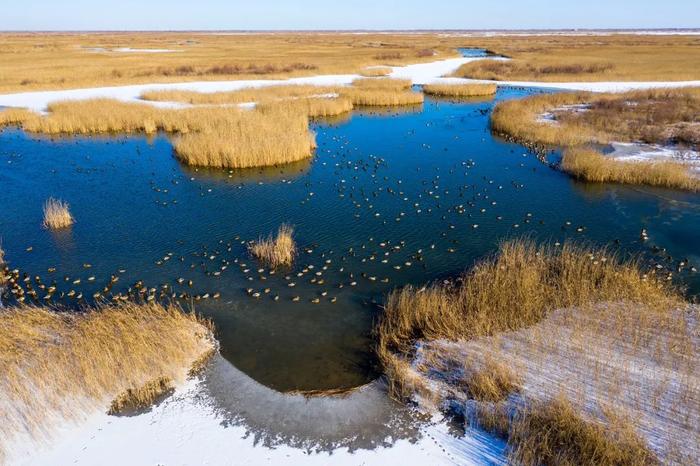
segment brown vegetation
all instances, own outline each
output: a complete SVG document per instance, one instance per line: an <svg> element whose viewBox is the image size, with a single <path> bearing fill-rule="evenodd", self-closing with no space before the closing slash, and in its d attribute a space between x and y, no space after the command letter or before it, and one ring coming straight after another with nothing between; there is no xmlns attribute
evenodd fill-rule
<svg viewBox="0 0 700 466"><path fill-rule="evenodd" d="M520 61L479 60L464 64L455 72L454 76L474 79L497 80L506 80L527 79L539 81L549 81L560 80L565 81L578 80L584 80L586 76L594 76L600 80L616 68L613 63L607 62L540 64L529 63Z"/></svg>
<svg viewBox="0 0 700 466"><path fill-rule="evenodd" d="M251 254L270 267L287 266L291 265L296 254L296 246L293 237L293 228L288 225L282 225L278 230L277 236L270 235L266 238L262 238L250 245L249 250Z"/></svg>
<svg viewBox="0 0 700 466"><path fill-rule="evenodd" d="M191 364L215 346L210 324L173 306L126 303L82 312L61 312L44 308L25 306L1 309L0 314L0 402L0 439L0 452L4 451L8 442L17 437L36 437L50 436L52 426L62 418L78 419L96 410L105 409L114 398L128 390L137 390L155 379L166 378L176 382L184 379Z"/></svg>
<svg viewBox="0 0 700 466"><path fill-rule="evenodd" d="M605 426L593 420L587 419L564 397L543 402L534 402L515 413L509 432L509 444L513 446L510 458L515 464L526 466L587 464L605 466L615 466L619 465L640 466L661 464L647 444L628 425L616 426Z"/></svg>
<svg viewBox="0 0 700 466"><path fill-rule="evenodd" d="M321 74L337 74L352 73L367 67L422 62L457 56L457 42L431 34L369 34L360 36L347 33L258 33L230 35L213 33L153 32L129 32L125 33L3 33L0 54L0 93L45 89L57 89L156 82L172 82L235 79L272 79ZM112 50L122 47L137 49L171 49L177 53L121 53ZM428 48L436 55L423 53Z"/></svg>
<svg viewBox="0 0 700 466"><path fill-rule="evenodd" d="M698 452L685 439L700 435L698 401L697 309L686 304L680 294L662 277L643 272L636 263L618 259L607 251L566 244L559 246L535 246L531 241L505 242L496 255L481 262L454 283L405 288L391 293L376 331L379 353L393 395L452 409L461 405L469 422L508 438L510 460L520 464L655 464L657 452L670 462L683 463Z"/></svg>
<svg viewBox="0 0 700 466"><path fill-rule="evenodd" d="M173 381L168 377L159 377L137 388L129 388L125 391L117 396L111 403L108 412L111 415L121 414L127 412L132 412L146 408L153 405L156 401L173 392L174 388Z"/></svg>
<svg viewBox="0 0 700 466"><path fill-rule="evenodd" d="M423 85L423 92L430 95L449 97L470 97L494 95L497 91L497 85L489 83L475 83L471 84L439 84Z"/></svg>
<svg viewBox="0 0 700 466"><path fill-rule="evenodd" d="M562 169L581 179L599 182L607 181L658 186L690 190L698 190L698 182L686 165L676 161L639 163L627 163L608 158L592 150L574 147L594 143L606 143L621 141L667 144L678 144L693 147L700 147L700 89L688 88L671 90L667 89L628 92L619 94L564 93L536 96L499 103L494 110L491 120L492 129L522 142L575 148L565 151L561 165Z"/></svg>
<svg viewBox="0 0 700 466"><path fill-rule="evenodd" d="M387 76L392 73L392 68L388 67L378 66L367 68L362 69L359 73L361 76L368 77L382 77Z"/></svg>
<svg viewBox="0 0 700 466"><path fill-rule="evenodd" d="M65 228L70 226L75 222L69 210L69 205L63 201L52 198L49 198L44 205L43 210L43 224L44 228L53 230Z"/></svg>
<svg viewBox="0 0 700 466"><path fill-rule="evenodd" d="M411 89L412 81L409 79L383 78L379 78L365 78L355 79L352 83L352 87L357 89L370 90L399 91Z"/></svg>
<svg viewBox="0 0 700 466"><path fill-rule="evenodd" d="M627 184L655 186L693 191L700 191L700 178L690 174L688 168L676 162L622 162L606 156L592 149L576 148L566 149L563 155L560 166L562 170L579 179L590 182L611 182Z"/></svg>
<svg viewBox="0 0 700 466"><path fill-rule="evenodd" d="M174 110L158 109L146 104L134 104L105 99L54 103L49 108L50 114L44 117L30 112L19 113L11 111L9 119L18 121L26 131L48 134L93 134L119 132L140 132L152 134L160 130L176 135L174 142L176 154L185 164L223 168L242 168L273 165L299 161L310 157L315 144L313 134L309 131L308 118L302 112L285 114L284 109L275 112L245 111L231 107L205 107Z"/></svg>

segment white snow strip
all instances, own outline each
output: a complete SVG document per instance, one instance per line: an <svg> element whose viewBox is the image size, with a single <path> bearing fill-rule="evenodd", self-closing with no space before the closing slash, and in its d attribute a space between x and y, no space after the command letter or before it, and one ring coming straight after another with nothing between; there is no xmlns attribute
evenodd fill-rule
<svg viewBox="0 0 700 466"><path fill-rule="evenodd" d="M698 176L700 176L700 152L693 150L678 147L653 144L614 142L610 144L613 150L605 155L619 161L630 162L652 162L671 161L686 165Z"/></svg>
<svg viewBox="0 0 700 466"><path fill-rule="evenodd" d="M370 449L344 446L329 450L278 442L270 445L254 431L226 416L201 380L189 380L170 397L147 413L131 416L111 416L98 412L80 425L63 424L50 445L38 445L30 442L14 445L10 451L12 464L23 465L73 464L128 465L222 465L235 464L258 465L266 464L343 465L409 465L413 464L448 465L505 464L503 442L478 431L471 431L465 436L455 437L444 422L429 422L421 427L419 439L401 437L380 439L380 446ZM353 420L343 419L343 410L350 409L349 418L362 409L374 413L377 401L387 404L386 394L377 392L377 388L369 387L372 391L350 395L349 407L344 400L303 399L288 401L291 396L278 394L252 381L259 402L265 399L275 406L251 405L252 399L247 399L243 410L261 417L283 429L290 424L301 423L313 429L313 424L325 422L317 417L319 405L335 403L330 411L338 410L337 418L323 428L332 431ZM224 388L230 393L239 391L248 392L251 388L251 380L241 380L242 385L225 383ZM297 407L289 412L289 405Z"/></svg>

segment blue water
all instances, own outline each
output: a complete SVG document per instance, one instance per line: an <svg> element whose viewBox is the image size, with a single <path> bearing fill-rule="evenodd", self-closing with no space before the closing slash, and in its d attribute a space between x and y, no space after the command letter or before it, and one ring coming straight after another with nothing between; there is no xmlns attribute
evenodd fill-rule
<svg viewBox="0 0 700 466"><path fill-rule="evenodd" d="M579 183L540 162L522 146L498 139L489 130L489 114L496 101L526 96L530 90L501 89L494 100L452 101L428 99L422 107L392 112L358 112L334 122L314 122L319 147L313 160L290 167L247 171L193 170L176 161L168 136L136 136L47 138L8 128L0 133L0 235L10 266L45 284L57 283L53 301L70 307L92 302L95 291L107 297L125 292L139 280L152 287L190 296L178 301L214 319L224 357L262 383L279 390L303 390L348 387L364 383L378 374L372 351L371 329L384 295L396 286L427 281L460 273L479 258L494 251L499 241L524 235L551 241L573 238L612 247L624 255L642 253L646 259L672 270L681 258L700 265L700 195L659 189ZM293 268L271 274L250 258L243 243L274 231L284 222L294 225L300 254ZM42 204L50 195L67 201L77 222L71 229L52 233L42 228ZM688 272L676 276L692 296L700 291L700 277ZM84 293L82 302L60 295L72 290ZM647 228L650 240L640 241L641 228ZM103 292L113 276L120 278L110 290ZM249 297L248 287L262 297Z"/></svg>

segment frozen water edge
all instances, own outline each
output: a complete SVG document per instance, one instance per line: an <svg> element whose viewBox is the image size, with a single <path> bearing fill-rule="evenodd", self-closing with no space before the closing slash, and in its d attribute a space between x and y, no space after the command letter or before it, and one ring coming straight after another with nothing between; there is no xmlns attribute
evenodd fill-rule
<svg viewBox="0 0 700 466"><path fill-rule="evenodd" d="M670 161L680 163L688 166L696 176L700 177L700 152L693 150L672 146L668 146L653 144L614 142L610 144L611 150L604 154L619 161L628 162L657 162Z"/></svg>
<svg viewBox="0 0 700 466"><path fill-rule="evenodd" d="M471 432L465 436L455 437L445 422L421 420L406 408L389 400L380 384L375 382L343 397L305 398L299 395L284 395L258 384L218 355L201 380L190 380L176 390L175 394L147 412L134 416L115 417L98 412L79 425L61 425L51 445L42 445L26 442L10 448L12 464L33 465L81 463L86 464L130 464L134 465L171 464L325 464L355 465L432 464L505 464L503 442L480 432Z"/></svg>

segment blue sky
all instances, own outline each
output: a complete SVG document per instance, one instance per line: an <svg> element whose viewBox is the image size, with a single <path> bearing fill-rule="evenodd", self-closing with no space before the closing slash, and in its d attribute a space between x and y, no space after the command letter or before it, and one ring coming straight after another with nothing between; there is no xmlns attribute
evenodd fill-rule
<svg viewBox="0 0 700 466"><path fill-rule="evenodd" d="M667 28L700 27L700 0L589 0L585 1L563 0L476 0L348 0L340 2L332 0L251 0L247 1L231 0L132 0L110 1L88 0L3 0L0 18L0 30L105 30L238 29L488 29L497 28L513 29L532 28Z"/></svg>

